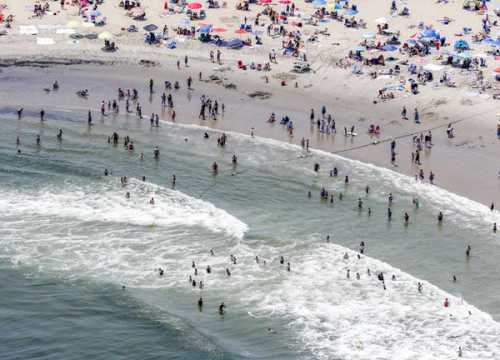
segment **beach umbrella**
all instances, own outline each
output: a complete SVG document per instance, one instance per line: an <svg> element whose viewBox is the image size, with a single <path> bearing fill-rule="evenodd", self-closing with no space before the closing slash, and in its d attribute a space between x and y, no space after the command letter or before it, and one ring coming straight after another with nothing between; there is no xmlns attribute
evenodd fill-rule
<svg viewBox="0 0 500 360"><path fill-rule="evenodd" d="M398 49L398 47L394 45L388 44L390 45L386 45L382 47L383 51L394 51Z"/></svg>
<svg viewBox="0 0 500 360"><path fill-rule="evenodd" d="M500 73L500 67L497 67L494 71L494 72L499 73Z"/></svg>
<svg viewBox="0 0 500 360"><path fill-rule="evenodd" d="M388 22L388 20L384 17L380 17L382 18L378 18L373 21L377 24L387 24Z"/></svg>
<svg viewBox="0 0 500 360"><path fill-rule="evenodd" d="M211 25L205 25L207 26L203 26L199 28L199 32L202 33L209 33L211 30Z"/></svg>
<svg viewBox="0 0 500 360"><path fill-rule="evenodd" d="M265 5L273 3L272 2L272 0L260 0L260 2L258 2L262 5Z"/></svg>
<svg viewBox="0 0 500 360"><path fill-rule="evenodd" d="M189 3L187 6L188 8L192 10L196 10L202 8L202 4L198 2L192 2L194 3Z"/></svg>
<svg viewBox="0 0 500 360"><path fill-rule="evenodd" d="M159 27L154 24L150 24L143 27L143 28L145 31L152 32L158 29L158 28Z"/></svg>
<svg viewBox="0 0 500 360"><path fill-rule="evenodd" d="M428 28L430 29L426 29L421 32L420 35L423 38L427 38L434 39L439 38L439 33L434 29Z"/></svg>
<svg viewBox="0 0 500 360"><path fill-rule="evenodd" d="M281 0L277 1L281 4L286 4L284 5L289 4L292 2L289 0Z"/></svg>
<svg viewBox="0 0 500 360"><path fill-rule="evenodd" d="M459 40L457 40L454 45L454 48L458 50L468 50L470 48L469 45L465 40L461 39Z"/></svg>
<svg viewBox="0 0 500 360"><path fill-rule="evenodd" d="M325 0L315 0L312 2L313 6L318 7L322 7L326 5L327 3L327 1Z"/></svg>
<svg viewBox="0 0 500 360"><path fill-rule="evenodd" d="M224 28L218 27L217 28L213 28L212 27L211 32L216 33L220 33L228 31Z"/></svg>
<svg viewBox="0 0 500 360"><path fill-rule="evenodd" d="M98 38L101 40L109 40L113 38L113 36L110 32L106 31L101 32L98 36Z"/></svg>
<svg viewBox="0 0 500 360"><path fill-rule="evenodd" d="M81 25L80 24L79 22L75 20L72 20L70 21L65 25L69 28L77 28Z"/></svg>

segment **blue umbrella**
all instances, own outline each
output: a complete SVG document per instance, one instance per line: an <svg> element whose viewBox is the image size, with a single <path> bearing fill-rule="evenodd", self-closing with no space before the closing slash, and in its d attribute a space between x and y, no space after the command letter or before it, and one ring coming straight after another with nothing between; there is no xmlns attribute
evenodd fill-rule
<svg viewBox="0 0 500 360"><path fill-rule="evenodd" d="M207 26L200 27L199 32L202 33L210 33L211 27L211 25L207 25Z"/></svg>
<svg viewBox="0 0 500 360"><path fill-rule="evenodd" d="M325 0L315 0L311 3L316 7L321 7L326 5L327 3L327 1Z"/></svg>
<svg viewBox="0 0 500 360"><path fill-rule="evenodd" d="M385 51L394 51L398 49L398 47L394 45L386 45L381 48Z"/></svg>
<svg viewBox="0 0 500 360"><path fill-rule="evenodd" d="M421 37L434 38L439 38L439 35L437 31L433 29L426 29L420 33Z"/></svg>

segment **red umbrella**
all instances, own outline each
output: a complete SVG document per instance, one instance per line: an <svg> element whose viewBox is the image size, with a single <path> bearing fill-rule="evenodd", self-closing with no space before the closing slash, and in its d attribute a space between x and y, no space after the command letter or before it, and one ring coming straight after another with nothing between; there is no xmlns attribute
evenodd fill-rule
<svg viewBox="0 0 500 360"><path fill-rule="evenodd" d="M260 4L262 5L265 4L263 5L267 4L271 4L272 2L272 0L260 0Z"/></svg>
<svg viewBox="0 0 500 360"><path fill-rule="evenodd" d="M190 3L186 6L190 9L193 10L202 8L202 4L197 2L192 2L194 3Z"/></svg>
<svg viewBox="0 0 500 360"><path fill-rule="evenodd" d="M244 34L248 32L244 29L239 29L234 32L237 34Z"/></svg>
<svg viewBox="0 0 500 360"><path fill-rule="evenodd" d="M291 2L291 0L279 0L278 2L281 4L290 4Z"/></svg>
<svg viewBox="0 0 500 360"><path fill-rule="evenodd" d="M216 33L220 33L228 31L224 28L213 28L212 27L211 32Z"/></svg>

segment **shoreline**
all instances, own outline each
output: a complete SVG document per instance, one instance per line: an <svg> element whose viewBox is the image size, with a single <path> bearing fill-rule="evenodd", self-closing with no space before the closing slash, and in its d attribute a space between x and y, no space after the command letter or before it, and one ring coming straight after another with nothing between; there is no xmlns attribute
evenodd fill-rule
<svg viewBox="0 0 500 360"><path fill-rule="evenodd" d="M434 128L434 147L423 151L423 167L426 173L431 169L436 175L436 185L488 206L500 197L500 183L496 175L498 170L488 164L495 166L496 151L500 146L493 133L488 139L482 116L493 111L488 107L478 112L475 106L462 107L456 110L469 110L458 117L454 117L452 105L447 107L439 120L419 127L410 121L394 124L395 120L386 119L386 124L383 128L383 136L377 138L361 133L355 138L345 138L343 134L327 135L312 131L307 116L310 107L318 111L328 93L312 98L313 93L307 87L304 92L290 87L283 88L275 84L261 84L248 74L232 70L218 71L204 61L191 60L191 67L178 71L170 68L171 61L163 61L156 63L155 59L140 59L155 63L154 67L131 63L118 58L114 63L96 66L92 57L81 59L75 64L75 58L63 58L55 57L45 61L49 66L42 70L48 74L60 74L61 63L68 64L61 76L68 74L80 74L82 68L89 70L88 78L99 81L105 80L126 82L142 90L149 76L159 79L177 79L182 85L187 75L203 71L205 80L210 75L217 75L223 83L236 85L236 90L229 90L213 82L194 82L195 90L188 96L196 99L202 93L217 97L223 102L229 101L226 117L232 120L208 121L204 124L217 129L249 134L253 126L257 135L299 145L301 137L310 138L310 147L393 170L411 177L416 174L418 167L410 163L409 155L413 148L411 136ZM371 109L353 108L359 97L347 96L345 102L336 88L332 90L335 95L333 109L338 131L353 124L358 127L367 126L368 120L362 120L363 115L368 116ZM196 118L197 107L189 100L176 109L179 115L177 122L195 124L201 124ZM286 112L295 122L294 138L289 137L284 126L266 123L270 113L275 112L278 119ZM393 139L398 139L398 165L393 167L389 160L389 143ZM444 129L450 122L455 124L457 135L453 140L447 139ZM23 69L29 72L37 68L29 65L22 67L14 66L3 69L3 75ZM22 99L9 100L7 93L1 102L8 106L22 106ZM249 94L256 91L265 91L271 94L269 99L250 98ZM144 105L146 115L159 110L155 105L155 101ZM93 97L87 108L97 109L100 101ZM98 95L103 100L106 93L115 92L111 87ZM380 104L379 109L391 116L385 104ZM29 60L37 64L40 59ZM255 112L252 117L247 111ZM370 105L377 108L379 103ZM401 160L406 154L408 159ZM289 106L283 107L286 102Z"/></svg>

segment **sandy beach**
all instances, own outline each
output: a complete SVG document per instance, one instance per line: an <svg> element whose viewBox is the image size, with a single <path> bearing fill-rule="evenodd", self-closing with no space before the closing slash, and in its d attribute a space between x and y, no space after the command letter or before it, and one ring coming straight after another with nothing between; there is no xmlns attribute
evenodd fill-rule
<svg viewBox="0 0 500 360"><path fill-rule="evenodd" d="M377 98L378 89L399 83L400 77L382 74L373 80L367 73L373 70L383 72L385 68L365 69L363 75L356 75L337 65L363 39L362 34L376 31L375 19L386 17L391 29L400 31L402 40L418 32L417 25L420 21L441 31L450 44L461 37L469 41L470 36L454 36L468 25L478 28L481 22L481 14L463 9L460 2L445 4L430 3L420 7L418 1L409 1L410 17L388 16L389 4L367 1L358 2L359 14L355 15L366 22L366 28L356 29L345 28L342 23L333 22L312 26L305 25L302 31L306 37L326 28L329 36L319 34L316 42L305 41L304 48L313 71L306 74L290 74L295 58L280 55L268 76L270 81L266 84L264 72L237 69L236 61L266 63L269 51L281 48L280 40L266 37L261 46L245 47L239 50L223 50L222 65L211 64L207 53L215 48L171 33L184 14L166 14L160 1L148 1L143 4L147 17L145 21L133 21L117 3L108 1L98 7L106 18L106 25L101 28L86 26L76 6L67 6L61 11L58 3L49 2L52 10L42 17L34 17L30 9L31 1L6 1L7 8L3 13L15 15L12 27L0 40L3 62L63 59L101 61L129 67L137 64L142 60L152 61L158 66L138 71L138 83L152 77L158 79L178 77L182 82L190 74L194 79L201 70L206 78L212 75L225 77L224 83L235 83L237 90L231 96L245 98L245 106L252 106L252 116L240 107L227 110L232 120L210 124L220 129L241 131L248 134L253 126L257 135L298 143L302 137L310 138L310 146L332 152L414 176L421 167L426 175L431 171L435 172L437 185L487 205L498 200L500 187L496 157L499 149L496 128L498 121L498 101L491 97L496 91L493 71L500 63L493 57L489 57L484 73L485 80L482 88L474 84L477 71L447 68L458 86L451 88L434 81L420 87L418 96L406 90L396 93L395 99L383 100ZM236 4L228 3L227 8L207 9L207 19L200 22L228 29L227 38L235 37L231 34L245 15L251 23L262 6L253 4L250 12L234 11ZM346 140L341 133L327 136L311 130L308 113L312 107L318 112L323 104L336 120L338 130L355 125L359 136ZM74 31L86 34L107 31L112 33L119 47L118 53L101 52L102 40L70 39L67 34L56 34L56 25L63 28L72 21L81 24ZM169 39L177 39L177 49L167 49L163 43L152 46L144 43L142 26L150 23L169 27ZM412 134L426 133L429 129L434 129L432 150L426 148L421 166L411 164ZM289 138L286 132L273 129L266 121L272 111L279 117L288 114L295 122L294 138ZM391 164L388 142L393 138L398 139L396 165ZM177 121L198 123L193 113L183 109ZM19 27L30 25L40 28L38 35L21 35ZM186 55L190 58L189 66L176 74L175 63ZM255 91L270 92L272 97L262 100L250 99L247 95ZM435 54L416 58L418 64L437 63ZM449 140L445 130L450 122L455 122L455 137ZM368 134L369 124L380 125L381 131L377 137ZM55 41L53 45L36 45L38 37L49 37ZM309 3L300 4L300 14L313 12L315 8ZM490 49L487 45L473 44L474 53L485 53ZM419 109L422 122L415 125L411 115L414 108ZM122 29L134 23L139 27L138 33L129 33ZM408 109L410 121L401 120L402 106ZM453 20L447 26L437 22L445 16ZM394 53L396 58L407 59L403 54ZM492 37L498 31L498 27L492 27ZM287 86L281 86L281 79L287 79ZM404 71L400 78L412 77ZM277 3L274 7L281 8L285 6Z"/></svg>

